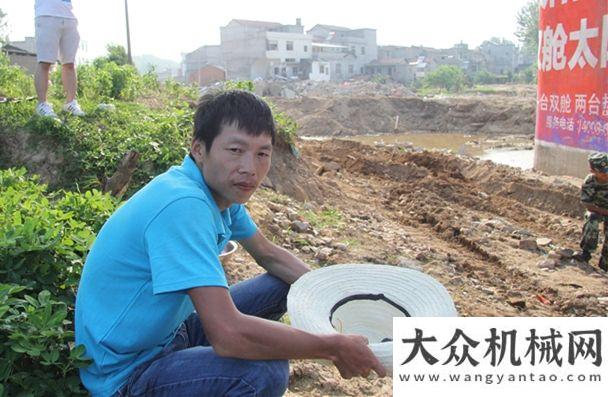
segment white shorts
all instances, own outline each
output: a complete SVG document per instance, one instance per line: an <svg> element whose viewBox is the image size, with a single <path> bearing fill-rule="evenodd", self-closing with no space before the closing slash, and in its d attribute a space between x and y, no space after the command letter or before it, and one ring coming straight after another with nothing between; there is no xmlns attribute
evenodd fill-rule
<svg viewBox="0 0 608 397"><path fill-rule="evenodd" d="M54 64L58 60L63 64L74 63L80 40L80 36L77 29L78 23L76 19L47 16L40 16L35 19L35 29L37 58L38 62L42 62Z"/></svg>

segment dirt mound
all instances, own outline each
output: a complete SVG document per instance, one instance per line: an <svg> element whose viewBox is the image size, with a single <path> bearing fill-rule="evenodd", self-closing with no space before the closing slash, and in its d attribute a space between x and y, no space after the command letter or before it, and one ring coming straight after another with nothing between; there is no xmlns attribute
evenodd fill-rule
<svg viewBox="0 0 608 397"><path fill-rule="evenodd" d="M295 146L285 143L282 139L278 138L273 151L271 168L268 174L265 185L281 193L292 197L299 201L313 201L322 202L325 196L330 194L319 182L317 177L314 173L312 167L308 165L306 160L302 159Z"/></svg>
<svg viewBox="0 0 608 397"><path fill-rule="evenodd" d="M40 175L42 182L52 186L61 184L62 169L64 165L65 161L61 147L52 137L31 133L23 130L20 130L9 133L0 133L0 164L3 168L16 167L26 167L31 173Z"/></svg>
<svg viewBox="0 0 608 397"><path fill-rule="evenodd" d="M451 132L497 134L526 134L533 135L535 126L535 98L505 97L500 99L488 97L474 97L433 99L389 97L355 97L315 98L308 97L295 99L273 98L278 108L294 118L300 126L299 132L300 136L336 136L419 131L438 132Z"/></svg>

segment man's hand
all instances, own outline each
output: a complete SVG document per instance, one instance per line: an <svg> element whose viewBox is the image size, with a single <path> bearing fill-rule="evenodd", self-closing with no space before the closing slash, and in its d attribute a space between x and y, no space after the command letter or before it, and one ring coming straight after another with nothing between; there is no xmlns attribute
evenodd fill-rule
<svg viewBox="0 0 608 397"><path fill-rule="evenodd" d="M343 378L348 379L358 376L364 377L368 377L372 369L375 372L381 377L386 376L386 370L369 348L367 338L357 335L348 335L338 334L331 337L335 338L335 343L331 344L336 347L331 359Z"/></svg>

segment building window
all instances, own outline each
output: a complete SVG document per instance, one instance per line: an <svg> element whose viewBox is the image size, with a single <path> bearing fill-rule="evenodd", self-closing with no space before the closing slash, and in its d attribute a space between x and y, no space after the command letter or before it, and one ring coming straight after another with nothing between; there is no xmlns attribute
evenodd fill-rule
<svg viewBox="0 0 608 397"><path fill-rule="evenodd" d="M285 77L287 77L287 71L286 67L282 67L281 70L281 75Z"/></svg>
<svg viewBox="0 0 608 397"><path fill-rule="evenodd" d="M297 76L299 71L298 72L298 67L293 67L292 70L292 74L293 76Z"/></svg>
<svg viewBox="0 0 608 397"><path fill-rule="evenodd" d="M271 51L276 50L274 51L278 50L278 42L273 40L274 41L268 41L267 44L267 50Z"/></svg>
<svg viewBox="0 0 608 397"><path fill-rule="evenodd" d="M292 63L296 62L296 59L294 58L287 58L286 57L285 62L290 63L290 62Z"/></svg>
<svg viewBox="0 0 608 397"><path fill-rule="evenodd" d="M325 73L324 69L324 65L319 65L319 72L320 74L324 74Z"/></svg>
<svg viewBox="0 0 608 397"><path fill-rule="evenodd" d="M308 50L308 46L306 45L304 45L304 52L307 52Z"/></svg>
<svg viewBox="0 0 608 397"><path fill-rule="evenodd" d="M341 69L341 65L340 63L336 63L335 67L336 75L341 75L342 73Z"/></svg>
<svg viewBox="0 0 608 397"><path fill-rule="evenodd" d="M293 51L294 47L293 45L293 41L287 41L286 44L286 50L289 51Z"/></svg>
<svg viewBox="0 0 608 397"><path fill-rule="evenodd" d="M365 55L365 47L362 46L361 49L361 55Z"/></svg>
<svg viewBox="0 0 608 397"><path fill-rule="evenodd" d="M274 75L279 75L280 71L278 67L275 67L274 70Z"/></svg>
<svg viewBox="0 0 608 397"><path fill-rule="evenodd" d="M348 73L352 75L354 72L354 67L353 65L349 65L348 68Z"/></svg>

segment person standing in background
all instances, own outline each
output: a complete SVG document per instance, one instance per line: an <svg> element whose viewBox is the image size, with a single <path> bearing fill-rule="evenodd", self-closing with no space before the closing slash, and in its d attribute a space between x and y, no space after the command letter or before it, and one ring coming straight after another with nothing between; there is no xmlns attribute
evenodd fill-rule
<svg viewBox="0 0 608 397"><path fill-rule="evenodd" d="M35 86L38 98L38 104L36 108L36 113L41 116L57 118L52 106L47 100L47 96L49 84L49 77L51 66L59 59L61 65L63 86L66 94L66 101L62 109L76 116L83 116L84 114L76 99L77 79L75 64L75 60L80 40L78 29L78 22L72 8L72 0L35 0L35 32L37 57L38 63L35 78Z"/></svg>

